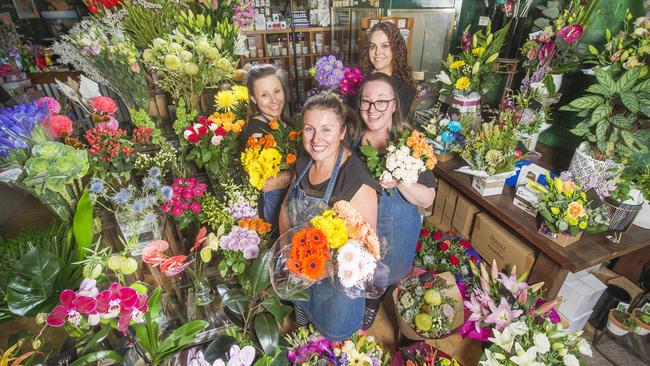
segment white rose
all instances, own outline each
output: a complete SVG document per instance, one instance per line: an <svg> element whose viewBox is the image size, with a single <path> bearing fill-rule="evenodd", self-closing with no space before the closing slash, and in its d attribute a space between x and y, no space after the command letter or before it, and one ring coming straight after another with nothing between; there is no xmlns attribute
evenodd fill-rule
<svg viewBox="0 0 650 366"><path fill-rule="evenodd" d="M211 138L211 144L214 145L218 145L222 142L223 136L218 136L216 135Z"/></svg>
<svg viewBox="0 0 650 366"><path fill-rule="evenodd" d="M394 178L389 171L384 171L380 177L380 181L383 182L391 182Z"/></svg>
<svg viewBox="0 0 650 366"><path fill-rule="evenodd" d="M584 338L579 341L578 346L579 353L585 356L592 357L592 350L588 342L587 342Z"/></svg>
<svg viewBox="0 0 650 366"><path fill-rule="evenodd" d="M539 353L541 354L545 354L550 351L550 343L546 334L542 333L536 333L533 338L534 343L537 348Z"/></svg>
<svg viewBox="0 0 650 366"><path fill-rule="evenodd" d="M520 321L512 323L508 326L511 328L512 333L516 336L526 334L528 331L528 326L523 322Z"/></svg>
<svg viewBox="0 0 650 366"><path fill-rule="evenodd" d="M565 366L580 366L579 360L573 355L572 354L568 354L563 357L563 362Z"/></svg>

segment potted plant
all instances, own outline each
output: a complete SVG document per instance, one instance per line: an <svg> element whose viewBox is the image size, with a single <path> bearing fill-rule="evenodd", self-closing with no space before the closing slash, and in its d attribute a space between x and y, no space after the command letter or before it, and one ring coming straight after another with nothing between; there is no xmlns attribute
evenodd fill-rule
<svg viewBox="0 0 650 366"><path fill-rule="evenodd" d="M535 204L542 221L539 232L559 245L565 247L578 241L583 231L594 232L604 231L607 227L607 220L602 206L594 207L593 200L590 200L580 186L576 185L573 181L561 176L552 179L548 173L546 178L550 185L544 186L535 182L529 182L532 189L539 195L539 199Z"/></svg>
<svg viewBox="0 0 650 366"><path fill-rule="evenodd" d="M482 125L480 130L470 132L466 139L464 147L460 151L461 157L470 165L457 170L474 176L472 186L484 196L498 195L502 193L505 180L515 172L515 162L522 157L522 153L516 149L518 140L515 133L515 129L510 125L501 126L497 123L493 122Z"/></svg>
<svg viewBox="0 0 650 366"><path fill-rule="evenodd" d="M478 110L480 98L489 88L489 84L493 77L495 64L509 28L510 22L492 34L491 23L488 23L484 33L482 29L472 35L467 27L460 39L462 52L455 56L450 54L446 60L442 62L443 66L447 71L442 71L435 77L434 82L442 82L441 94L453 97L453 106L461 112L474 112Z"/></svg>
<svg viewBox="0 0 650 366"><path fill-rule="evenodd" d="M628 178L633 184L638 193L632 190L633 194L641 195L644 202L640 211L633 223L633 224L646 229L650 229L650 166L640 167L633 167L624 172L624 176Z"/></svg>
<svg viewBox="0 0 650 366"><path fill-rule="evenodd" d="M641 77L641 67L634 67L618 77L612 67L607 71L597 67L595 71L597 81L586 89L587 95L581 97L560 108L560 110L577 112L584 119L570 131L585 140L575 152L569 168L578 182L582 182L588 177L596 177L598 186L606 181L617 176L621 173L623 165L617 162L625 161L629 154L648 151L641 139L645 123L650 115L650 78Z"/></svg>
<svg viewBox="0 0 650 366"><path fill-rule="evenodd" d="M650 303L646 303L642 308L635 309L632 313L632 316L637 326L634 332L639 335L645 335L650 334Z"/></svg>
<svg viewBox="0 0 650 366"><path fill-rule="evenodd" d="M643 198L639 197L641 193L633 194L632 189L632 183L625 177L621 176L607 182L604 187L594 187L601 197L606 207L605 211L610 221L608 229L611 232L623 232L627 230L640 211L643 205Z"/></svg>
<svg viewBox="0 0 650 366"><path fill-rule="evenodd" d="M607 327L609 331L615 335L620 336L624 335L631 331L635 328L636 324L631 314L621 310L615 309L611 309L608 318Z"/></svg>

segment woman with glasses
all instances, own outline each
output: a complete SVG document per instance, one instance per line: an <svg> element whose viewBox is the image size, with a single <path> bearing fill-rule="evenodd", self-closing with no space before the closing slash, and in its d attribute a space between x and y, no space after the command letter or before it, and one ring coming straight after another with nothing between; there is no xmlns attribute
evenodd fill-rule
<svg viewBox="0 0 650 366"><path fill-rule="evenodd" d="M342 103L338 96L328 92L315 95L307 100L302 110L303 120L303 143L306 153L299 157L296 163L296 178L291 185L281 209L279 224L281 234L289 229L302 226L340 200L346 200L361 213L365 221L372 227L376 227L378 195L381 188L370 174L362 160L349 149L347 133L356 129L354 125L358 122L355 112ZM351 299L343 291L336 288L329 279L324 279L308 288L309 300L295 302L297 324L304 326L310 321L318 331L330 340L339 341L348 338L362 326L365 299L361 297Z"/></svg>
<svg viewBox="0 0 650 366"><path fill-rule="evenodd" d="M416 86L411 66L409 66L407 56L408 52L406 43L399 29L391 22L379 22L372 27L368 33L367 39L363 46L360 56L361 71L366 77L373 73L382 73L391 76L395 79L397 87L396 91L402 110L402 116L404 117L408 115L416 93Z"/></svg>
<svg viewBox="0 0 650 366"><path fill-rule="evenodd" d="M379 201L377 228L380 234L388 243L387 253L382 261L389 269L389 275L385 283L375 283L379 287L387 287L396 283L411 271L422 220L417 207L428 207L434 202L436 181L431 170L427 170L420 174L417 183L406 185L397 181L380 182L383 189ZM412 128L402 120L400 109L400 101L397 95L397 86L394 79L382 73L373 73L366 79L360 89L358 107L363 123L355 143L356 147L363 145L370 144L381 153L385 153L389 141L395 141L405 129ZM381 299L373 300L367 299L363 330L369 328L374 321Z"/></svg>
<svg viewBox="0 0 650 366"><path fill-rule="evenodd" d="M252 134L268 134L271 130L269 124L273 119L282 124L285 106L286 72L269 64L253 66L248 72L246 80L249 96L249 115L247 123L242 134L244 145ZM292 175L289 171L281 171L276 177L268 179L263 188L258 205L261 217L272 225L273 229L278 228L278 217L282 200L285 194Z"/></svg>

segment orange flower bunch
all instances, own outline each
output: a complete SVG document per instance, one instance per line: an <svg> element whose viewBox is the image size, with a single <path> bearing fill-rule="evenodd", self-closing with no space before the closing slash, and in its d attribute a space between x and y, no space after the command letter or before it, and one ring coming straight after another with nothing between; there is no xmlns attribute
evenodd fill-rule
<svg viewBox="0 0 650 366"><path fill-rule="evenodd" d="M231 112L222 113L216 112L208 117L208 121L215 123L217 127L221 127L228 132L232 132L239 133L243 130L245 123L244 119L235 120L235 114Z"/></svg>
<svg viewBox="0 0 650 366"><path fill-rule="evenodd" d="M309 280L317 281L323 278L326 274L327 264L330 258L330 253L326 237L321 230L314 228L308 228L299 231L294 234L289 258L287 264L289 271L294 274L307 277Z"/></svg>
<svg viewBox="0 0 650 366"><path fill-rule="evenodd" d="M250 136L247 141L247 147L253 149L257 149L262 148L264 149L273 148L276 146L276 142L273 136L269 134L267 134L260 137Z"/></svg>
<svg viewBox="0 0 650 366"><path fill-rule="evenodd" d="M370 225L363 221L363 217L360 212L353 207L348 201L341 200L334 204L333 209L337 216L343 219L348 229L349 238L359 241L376 259L380 259L380 246L379 239L375 231L370 226Z"/></svg>
<svg viewBox="0 0 650 366"><path fill-rule="evenodd" d="M269 121L269 127L274 130L277 130L280 126L280 125L278 120L274 118Z"/></svg>
<svg viewBox="0 0 650 366"><path fill-rule="evenodd" d="M260 218L243 218L238 221L238 226L251 230L256 231L258 234L263 235L270 232L272 227L271 224L266 222Z"/></svg>
<svg viewBox="0 0 650 366"><path fill-rule="evenodd" d="M432 147L421 134L417 131L413 131L410 135L406 140L406 145L411 149L413 157L424 160L427 169L433 169L437 161Z"/></svg>
<svg viewBox="0 0 650 366"><path fill-rule="evenodd" d="M297 158L296 159L296 155L292 153L288 153L286 157L286 161L287 165L291 165L295 163Z"/></svg>

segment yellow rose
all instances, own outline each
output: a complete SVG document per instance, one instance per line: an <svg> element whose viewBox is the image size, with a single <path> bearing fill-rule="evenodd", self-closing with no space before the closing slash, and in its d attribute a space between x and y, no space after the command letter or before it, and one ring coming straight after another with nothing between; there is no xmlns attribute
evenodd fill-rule
<svg viewBox="0 0 650 366"><path fill-rule="evenodd" d="M566 181L562 182L562 187L561 191L567 196L571 196L573 193L576 187L575 183L572 181Z"/></svg>
<svg viewBox="0 0 650 366"><path fill-rule="evenodd" d="M555 215L559 214L560 212L559 208L555 207L551 207L551 213Z"/></svg>
<svg viewBox="0 0 650 366"><path fill-rule="evenodd" d="M462 77L458 79L455 84L456 89L461 90L465 90L469 87L471 83L468 77Z"/></svg>
<svg viewBox="0 0 650 366"><path fill-rule="evenodd" d="M461 60L451 62L450 69L457 69L465 65L465 62Z"/></svg>
<svg viewBox="0 0 650 366"><path fill-rule="evenodd" d="M580 217L586 216L586 212L582 204L581 204L577 202L571 202L568 207L567 210L567 216L574 219Z"/></svg>

